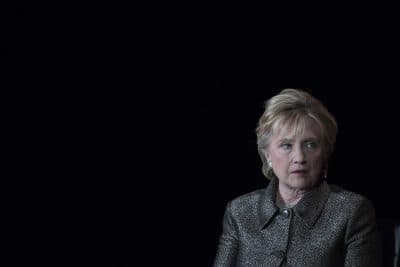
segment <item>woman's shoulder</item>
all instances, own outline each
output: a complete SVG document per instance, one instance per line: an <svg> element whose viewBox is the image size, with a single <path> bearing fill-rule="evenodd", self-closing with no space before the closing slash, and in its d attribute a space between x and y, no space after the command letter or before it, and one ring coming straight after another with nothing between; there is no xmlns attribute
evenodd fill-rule
<svg viewBox="0 0 400 267"><path fill-rule="evenodd" d="M368 206L372 208L373 208L373 205L371 201L365 196L359 193L345 189L342 187L337 185L329 184L330 192L329 198L330 202L342 207L349 207L347 208L353 209L362 206Z"/></svg>
<svg viewBox="0 0 400 267"><path fill-rule="evenodd" d="M261 188L238 196L229 201L229 205L234 209L235 207L239 207L242 208L245 206L253 206L257 203L258 203L261 197L265 194L266 188Z"/></svg>

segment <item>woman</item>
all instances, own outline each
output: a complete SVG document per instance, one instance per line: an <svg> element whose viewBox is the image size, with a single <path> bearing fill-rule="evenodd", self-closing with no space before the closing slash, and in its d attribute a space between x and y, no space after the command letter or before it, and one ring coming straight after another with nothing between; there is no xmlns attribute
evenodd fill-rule
<svg viewBox="0 0 400 267"><path fill-rule="evenodd" d="M292 89L286 89L267 101L265 110L260 119L256 130L258 149L263 164L262 169L263 173L270 181L268 187L241 196L228 203L223 220L223 229L213 266L380 266L381 256L380 240L375 221L374 209L370 201L360 195L332 185L328 185L326 181L329 157L333 151L337 132L336 121L319 100L304 91Z"/></svg>

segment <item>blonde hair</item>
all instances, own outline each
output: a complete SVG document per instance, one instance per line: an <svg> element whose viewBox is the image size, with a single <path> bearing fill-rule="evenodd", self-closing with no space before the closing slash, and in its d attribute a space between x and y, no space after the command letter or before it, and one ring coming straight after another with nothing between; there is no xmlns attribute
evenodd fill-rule
<svg viewBox="0 0 400 267"><path fill-rule="evenodd" d="M304 119L307 117L312 119L321 130L322 134L322 142L324 161L326 165L328 160L334 149L337 131L337 123L334 117L326 108L322 102L303 90L297 89L284 89L278 94L268 100L265 105L265 110L260 118L256 129L258 152L262 161L262 172L269 180L274 176L273 171L268 164L264 154L263 150L267 148L270 142L274 129L278 129L288 125L293 126L293 133L296 134L304 128Z"/></svg>

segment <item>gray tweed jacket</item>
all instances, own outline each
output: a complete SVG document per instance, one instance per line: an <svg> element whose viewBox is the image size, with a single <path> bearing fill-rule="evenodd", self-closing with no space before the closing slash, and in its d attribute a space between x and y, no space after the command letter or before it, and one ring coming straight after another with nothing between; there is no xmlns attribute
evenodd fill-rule
<svg viewBox="0 0 400 267"><path fill-rule="evenodd" d="M290 209L279 209L275 203L278 182L274 178L267 187L241 196L228 203L223 220L223 228L218 247L218 251L214 261L214 266L340 266L381 266L381 240L377 229L374 209L371 202L363 196L323 182L320 186L307 193L297 205Z"/></svg>

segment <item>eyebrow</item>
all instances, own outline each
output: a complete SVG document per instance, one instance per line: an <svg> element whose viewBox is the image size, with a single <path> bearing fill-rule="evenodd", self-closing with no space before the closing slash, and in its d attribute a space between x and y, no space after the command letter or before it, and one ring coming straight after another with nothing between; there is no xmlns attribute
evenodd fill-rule
<svg viewBox="0 0 400 267"><path fill-rule="evenodd" d="M315 141L319 142L321 140L319 138L315 137L310 137L306 138L303 140L304 142L309 141Z"/></svg>
<svg viewBox="0 0 400 267"><path fill-rule="evenodd" d="M308 137L306 138L300 141L303 141L301 142L314 141L319 141L319 138L315 137ZM294 140L290 138L282 138L284 139L280 139L279 142L289 142L287 141L291 142Z"/></svg>

